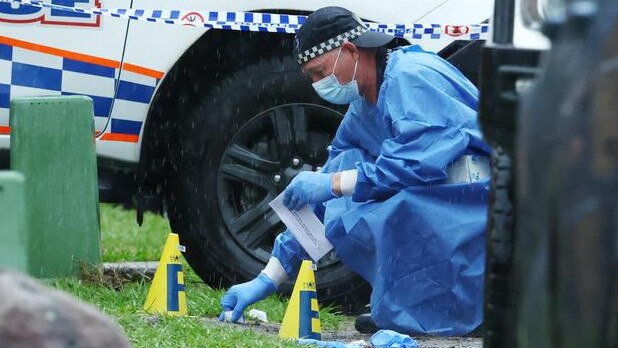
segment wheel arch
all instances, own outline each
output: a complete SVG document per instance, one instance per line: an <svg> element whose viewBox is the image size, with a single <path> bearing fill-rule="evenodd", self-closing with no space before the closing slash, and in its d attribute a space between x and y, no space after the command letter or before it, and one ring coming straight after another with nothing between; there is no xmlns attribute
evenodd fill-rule
<svg viewBox="0 0 618 348"><path fill-rule="evenodd" d="M138 188L135 199L138 213L138 223L141 223L144 210L154 210L163 213L163 194L166 185L165 176L167 170L173 169L174 158L178 155L178 141L182 139L183 128L190 120L190 108L200 96L210 93L217 84L248 63L282 55L291 54L293 38L290 34L209 30L191 45L178 60L166 75L152 100L144 126L138 169L136 173Z"/></svg>

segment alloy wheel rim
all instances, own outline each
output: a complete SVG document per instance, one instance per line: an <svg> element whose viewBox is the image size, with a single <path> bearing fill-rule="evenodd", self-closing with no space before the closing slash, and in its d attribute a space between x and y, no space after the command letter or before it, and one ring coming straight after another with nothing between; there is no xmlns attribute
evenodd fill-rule
<svg viewBox="0 0 618 348"><path fill-rule="evenodd" d="M298 173L308 170L317 171L327 158L327 147L330 143L342 118L341 112L318 104L293 103L279 105L258 114L248 121L235 133L222 156L217 177L217 189L218 205L229 236L243 251L255 259L264 263L268 261L275 237L286 228L267 204L277 196ZM320 268L332 266L339 262L332 252L317 263Z"/></svg>

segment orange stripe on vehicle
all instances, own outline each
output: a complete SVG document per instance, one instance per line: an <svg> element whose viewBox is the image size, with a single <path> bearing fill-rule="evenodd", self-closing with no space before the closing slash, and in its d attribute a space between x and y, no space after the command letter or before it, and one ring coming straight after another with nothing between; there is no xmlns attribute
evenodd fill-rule
<svg viewBox="0 0 618 348"><path fill-rule="evenodd" d="M35 51L47 54L59 56L66 58L113 68L120 68L120 62L108 59L93 56L74 52L38 44L33 43L11 38L0 36L0 43Z"/></svg>
<svg viewBox="0 0 618 348"><path fill-rule="evenodd" d="M6 126L0 126L0 135L6 135L10 134L10 127Z"/></svg>
<svg viewBox="0 0 618 348"><path fill-rule="evenodd" d="M104 141L128 142L137 143L139 140L139 135L126 134L116 133L105 133L100 139Z"/></svg>
<svg viewBox="0 0 618 348"><path fill-rule="evenodd" d="M0 36L0 43L25 49L62 57L103 66L115 68L119 68L121 62L104 58L84 54L65 50L15 39L3 36ZM164 72L159 71L127 63L125 63L121 66L128 71L158 79L162 79Z"/></svg>
<svg viewBox="0 0 618 348"><path fill-rule="evenodd" d="M164 74L163 72L143 67L142 67L128 63L124 63L123 65L123 69L132 72L151 77L158 79L162 78Z"/></svg>

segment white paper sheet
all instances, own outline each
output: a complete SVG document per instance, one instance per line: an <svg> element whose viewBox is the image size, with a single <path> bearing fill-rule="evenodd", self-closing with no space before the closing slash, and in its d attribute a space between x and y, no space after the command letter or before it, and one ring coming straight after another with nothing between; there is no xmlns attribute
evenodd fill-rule
<svg viewBox="0 0 618 348"><path fill-rule="evenodd" d="M271 207L309 255L312 259L316 262L329 252L333 247L329 241L325 238L325 228L322 223L309 207L306 206L297 211L291 211L283 205L283 192L269 203Z"/></svg>

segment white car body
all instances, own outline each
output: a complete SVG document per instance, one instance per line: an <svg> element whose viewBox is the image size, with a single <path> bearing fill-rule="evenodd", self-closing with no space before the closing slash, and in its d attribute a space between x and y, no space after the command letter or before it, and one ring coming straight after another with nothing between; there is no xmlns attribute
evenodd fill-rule
<svg viewBox="0 0 618 348"><path fill-rule="evenodd" d="M72 94L83 94L93 97L95 104L95 127L97 131L97 152L99 156L130 163L139 163L143 131L152 98L170 70L187 49L205 33L206 29L187 26L168 25L101 16L86 15L79 18L49 9L41 9L35 13L13 13L17 11L30 12L14 3L0 2L0 149L9 149L9 100L15 97ZM341 0L336 1L316 0L297 2L278 0L242 0L231 2L216 0L212 1L194 0L177 1L159 0L46 0L58 4L86 8L98 7L107 8L162 9L225 11L290 11L306 13L324 6L337 5L351 9L364 19L384 23L432 23L458 25L479 24L492 16L494 0L423 0L409 1L387 0L380 2ZM436 52L456 38L443 35L440 40L411 41Z"/></svg>

